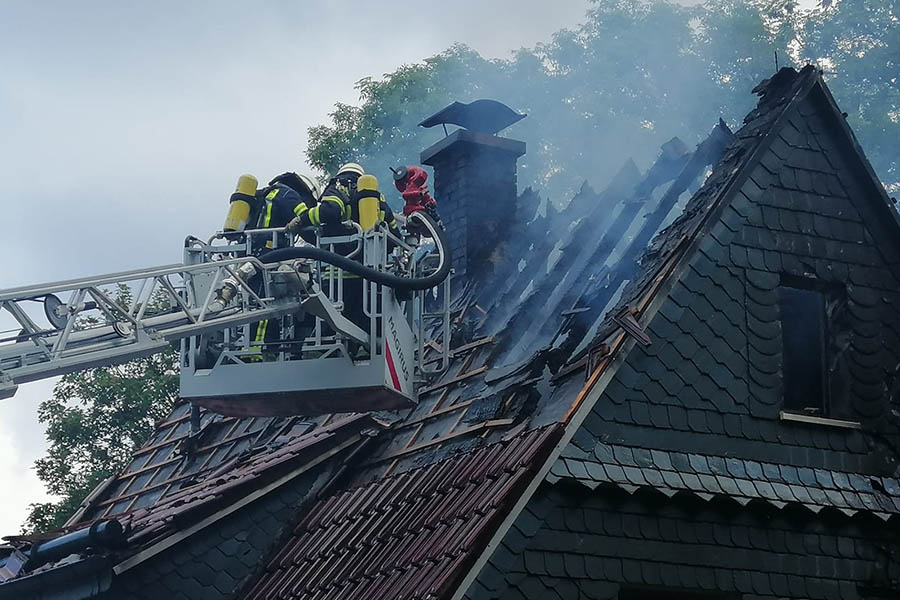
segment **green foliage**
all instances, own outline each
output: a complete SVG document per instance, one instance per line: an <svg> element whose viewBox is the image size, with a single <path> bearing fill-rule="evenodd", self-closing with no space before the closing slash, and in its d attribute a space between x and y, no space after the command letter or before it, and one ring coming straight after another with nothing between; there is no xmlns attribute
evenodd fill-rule
<svg viewBox="0 0 900 600"><path fill-rule="evenodd" d="M647 165L664 141L678 134L689 143L699 140L722 115L732 126L755 102L748 91L774 72L776 51L782 66L801 66L811 59L831 72L828 80L879 173L890 184L900 180L894 146L899 132L897 62L898 34L895 1L835 2L814 11L802 11L795 0L717 0L689 8L666 0L596 0L580 27L558 32L550 42L519 51L509 60L486 60L470 49L458 45L421 63L406 65L380 79L365 78L358 83L360 106L336 105L329 124L311 128L307 154L314 167L332 173L340 162L356 159L378 176L386 179L390 165L418 162L418 152L442 137L442 132L417 128L416 123L455 100L467 102L484 96L497 99L530 116L509 130L509 135L529 142L529 151L519 164L520 185L535 185L557 202L565 201L583 180L602 186L630 156Z"/></svg>
<svg viewBox="0 0 900 600"><path fill-rule="evenodd" d="M382 80L367 78L360 80L356 86L363 102L361 107L338 103L330 115L331 123L310 128L307 154L310 164L326 173L334 173L340 164L350 161L362 162L368 170L381 178L390 175L388 167L418 162L418 152L434 141L434 133L417 127L417 123L426 116L444 107L446 98L480 93L485 77L489 76L492 63L466 47L457 45L419 64L403 66Z"/></svg>
<svg viewBox="0 0 900 600"><path fill-rule="evenodd" d="M829 86L843 109L876 171L892 192L900 191L900 154L897 149L897 140L900 135L900 15L900 3L896 0L843 0L827 3L828 7L813 14L802 24L803 57L824 67Z"/></svg>
<svg viewBox="0 0 900 600"><path fill-rule="evenodd" d="M35 466L38 476L46 485L49 492L59 498L56 502L33 504L25 525L27 531L45 531L61 527L95 486L123 468L136 448L142 444L154 427L154 423L167 415L178 394L178 355L173 347L166 352L116 366L91 369L63 376L55 387L51 398L41 403L38 415L40 422L46 425L46 434L49 444L47 456L37 460ZM148 314L167 309L167 299L160 293L148 308ZM119 288L117 300L125 304L131 299L128 288Z"/></svg>

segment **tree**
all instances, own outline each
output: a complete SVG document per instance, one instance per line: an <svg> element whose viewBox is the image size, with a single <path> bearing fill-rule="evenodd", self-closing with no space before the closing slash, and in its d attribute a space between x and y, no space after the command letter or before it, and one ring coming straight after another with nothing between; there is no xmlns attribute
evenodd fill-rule
<svg viewBox="0 0 900 600"><path fill-rule="evenodd" d="M415 126L420 120L451 102L492 96L531 116L512 127L509 135L527 140L530 149L518 165L521 185L534 185L557 203L565 202L584 180L601 187L629 156L646 165L657 154L659 145L674 135L696 142L721 116L736 126L735 117L745 114L754 100L748 91L775 71L776 52L781 66L801 66L809 60L827 68L828 79L877 169L890 188L900 182L894 145L900 131L896 53L899 34L895 1L832 2L813 11L801 10L796 0L718 0L690 8L666 0L596 0L581 27L556 33L550 42L517 52L510 60L486 60L465 46L456 46L421 63L404 66L378 80L369 77L358 82L360 106L336 105L329 124L311 128L307 155L314 166L331 173L341 161L359 160L374 174L384 176L392 163L417 162L418 152L441 137Z"/></svg>
<svg viewBox="0 0 900 600"><path fill-rule="evenodd" d="M60 527L77 509L82 500L101 482L124 468L133 453L151 433L155 423L167 414L178 395L178 352L171 346L168 351L115 366L90 369L63 376L54 388L52 397L39 405L38 419L45 425L49 446L47 455L37 460L35 466L38 476L46 485L49 492L60 498L56 501L31 505L24 529L31 532L46 531ZM159 293L148 307L148 314L168 310L168 298ZM130 289L119 287L117 300L124 305L130 302Z"/></svg>
<svg viewBox="0 0 900 600"><path fill-rule="evenodd" d="M362 106L357 107L341 103L330 113L331 123L310 128L307 156L311 165L326 173L334 173L340 164L350 161L362 162L369 171L381 176L389 172L387 167L418 162L418 152L435 138L434 133L417 128L417 123L426 116L444 107L446 97L461 97L480 93L483 80L491 71L491 62L483 59L471 49L461 45L455 46L418 64L403 66L383 79L364 78L355 84L362 100Z"/></svg>
<svg viewBox="0 0 900 600"><path fill-rule="evenodd" d="M897 140L900 136L900 5L897 0L837 0L825 3L804 22L801 32L803 57L825 68L829 85L840 103L876 171L891 192L900 191L900 154L897 150Z"/></svg>

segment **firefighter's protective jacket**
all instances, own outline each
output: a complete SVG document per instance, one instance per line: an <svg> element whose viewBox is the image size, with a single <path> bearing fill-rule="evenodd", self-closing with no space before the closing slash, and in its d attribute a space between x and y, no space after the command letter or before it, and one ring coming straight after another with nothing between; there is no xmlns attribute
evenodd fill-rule
<svg viewBox="0 0 900 600"><path fill-rule="evenodd" d="M358 204L351 191L333 179L326 188L317 205L309 208L298 208L296 214L301 217L301 226L322 226L324 236L334 236L345 235L354 231L343 224L347 221L359 222ZM385 223L393 234L399 236L399 230L393 212L382 196L379 201L379 220Z"/></svg>
<svg viewBox="0 0 900 600"><path fill-rule="evenodd" d="M356 230L348 225L348 221L359 222L358 204L352 191L332 178L316 205L308 208L298 207L297 212L301 222L301 234L307 241L312 242L304 232L309 232L312 227L321 226L323 235L327 237L343 236L353 234ZM381 195L379 202L379 221L386 223L391 233L399 237L400 232L392 210ZM336 244L333 251L345 255L351 253L357 246L353 243ZM342 277L346 279L356 279L357 275L343 270ZM354 259L360 261L363 256L359 255ZM389 247L394 246L389 242Z"/></svg>
<svg viewBox="0 0 900 600"><path fill-rule="evenodd" d="M310 205L314 205L315 201L309 194L302 195L292 188L281 183L275 183L257 192L258 210L255 222L258 229L285 227L294 217L303 215ZM265 246L271 248L271 240Z"/></svg>
<svg viewBox="0 0 900 600"><path fill-rule="evenodd" d="M261 190L258 194L258 198L262 201L257 222L257 228L273 228L286 226L295 216L299 216L306 211L309 203L309 198L304 199L297 191L281 183L276 183Z"/></svg>

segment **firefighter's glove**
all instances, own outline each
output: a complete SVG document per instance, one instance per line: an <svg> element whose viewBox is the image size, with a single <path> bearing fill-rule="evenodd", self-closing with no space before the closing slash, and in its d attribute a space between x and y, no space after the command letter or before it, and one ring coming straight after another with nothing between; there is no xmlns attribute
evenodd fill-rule
<svg viewBox="0 0 900 600"><path fill-rule="evenodd" d="M303 227L300 217L295 217L290 221L289 221L285 227L285 232L295 234Z"/></svg>

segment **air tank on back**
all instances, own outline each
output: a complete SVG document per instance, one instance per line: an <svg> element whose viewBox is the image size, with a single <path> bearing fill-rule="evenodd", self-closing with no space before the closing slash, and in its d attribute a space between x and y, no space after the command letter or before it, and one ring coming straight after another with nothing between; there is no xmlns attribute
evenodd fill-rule
<svg viewBox="0 0 900 600"><path fill-rule="evenodd" d="M235 192L231 195L229 209L223 229L226 232L239 232L244 231L250 218L252 206L254 202L258 184L258 180L252 175L244 174L238 180Z"/></svg>

